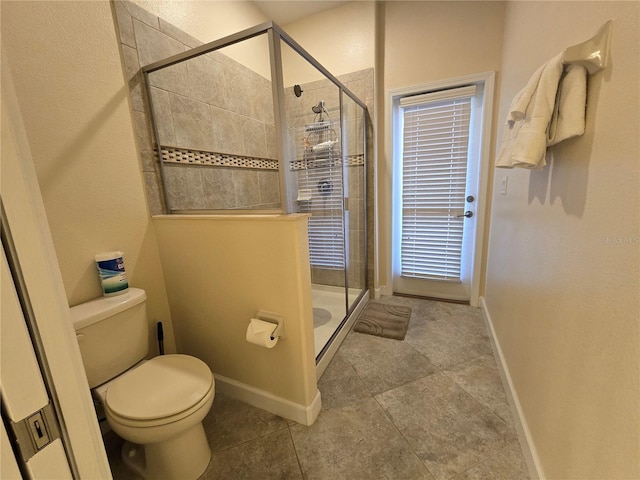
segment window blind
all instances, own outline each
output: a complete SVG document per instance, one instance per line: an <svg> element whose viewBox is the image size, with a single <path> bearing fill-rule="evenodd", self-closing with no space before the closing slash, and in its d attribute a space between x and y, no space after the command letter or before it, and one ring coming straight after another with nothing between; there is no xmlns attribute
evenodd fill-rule
<svg viewBox="0 0 640 480"><path fill-rule="evenodd" d="M313 266L334 269L344 269L344 234L342 204L342 177L341 166L333 165L333 161L325 160L326 166L318 166L306 170L299 180L299 188L310 193L311 200L303 203L300 209L301 212L311 213L308 229L310 261Z"/></svg>
<svg viewBox="0 0 640 480"><path fill-rule="evenodd" d="M315 151L306 150L302 155L305 165L298 178L298 186L300 194L307 199L299 202L299 212L310 213L308 228L310 262L312 266L333 269L345 269L344 249L345 245L343 211L343 178L341 154L339 143L333 143L328 148ZM337 137L336 132L332 130L335 126L326 121L326 124L313 124L305 126L305 131L314 147L323 142Z"/></svg>
<svg viewBox="0 0 640 480"><path fill-rule="evenodd" d="M471 108L471 100L476 88L472 86L403 98L400 102L403 123L402 132L402 198L401 273L403 277L449 281L460 281L462 243L463 239L464 218L456 218L464 212Z"/></svg>

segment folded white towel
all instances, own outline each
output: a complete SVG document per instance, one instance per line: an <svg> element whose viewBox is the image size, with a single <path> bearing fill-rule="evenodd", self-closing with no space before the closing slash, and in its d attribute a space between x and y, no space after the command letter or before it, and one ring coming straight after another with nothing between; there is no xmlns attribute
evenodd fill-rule
<svg viewBox="0 0 640 480"><path fill-rule="evenodd" d="M526 85L514 98L510 106L508 120L515 121L524 119L527 110L538 86L542 73L546 69L547 63L538 68L530 78Z"/></svg>
<svg viewBox="0 0 640 480"><path fill-rule="evenodd" d="M511 105L502 144L496 162L496 167L510 168L517 167L536 169L541 168L546 164L545 159L547 139L547 131L554 108L557 90L563 69L562 54L559 54L537 70L524 88L514 99Z"/></svg>
<svg viewBox="0 0 640 480"><path fill-rule="evenodd" d="M573 137L578 136L583 134L585 130L585 114L587 87L587 70L583 65L575 64L570 64L565 68L565 72L560 81L554 109L551 120L547 137L547 146L551 146Z"/></svg>

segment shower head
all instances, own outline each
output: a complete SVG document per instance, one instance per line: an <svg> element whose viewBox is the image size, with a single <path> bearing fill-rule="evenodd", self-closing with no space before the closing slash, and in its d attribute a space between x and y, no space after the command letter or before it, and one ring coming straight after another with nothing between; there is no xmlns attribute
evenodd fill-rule
<svg viewBox="0 0 640 480"><path fill-rule="evenodd" d="M296 84L293 88L295 96L300 98L303 92L302 87L301 89L300 85Z"/></svg>
<svg viewBox="0 0 640 480"><path fill-rule="evenodd" d="M318 104L312 107L312 111L316 114L320 114L323 112L327 114L328 116L328 112L325 107L325 102L321 100Z"/></svg>
<svg viewBox="0 0 640 480"><path fill-rule="evenodd" d="M318 105L316 105L312 107L312 111L317 114L321 113L322 112L322 108Z"/></svg>

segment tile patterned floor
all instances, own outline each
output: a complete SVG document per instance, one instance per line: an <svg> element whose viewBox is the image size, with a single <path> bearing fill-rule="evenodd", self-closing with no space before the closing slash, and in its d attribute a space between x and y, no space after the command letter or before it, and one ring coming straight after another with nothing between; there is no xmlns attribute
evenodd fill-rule
<svg viewBox="0 0 640 480"><path fill-rule="evenodd" d="M323 407L315 424L307 428L216 393L214 405L204 424L213 453L211 463L200 480L227 479L328 479L370 480L375 479L406 480L419 479L442 480L516 480L529 478L483 320L479 309L455 304L400 297L383 297L382 301L412 307L412 314L406 340L398 341L350 332L319 382ZM119 461L120 439L109 433L105 440L115 480L136 480Z"/></svg>

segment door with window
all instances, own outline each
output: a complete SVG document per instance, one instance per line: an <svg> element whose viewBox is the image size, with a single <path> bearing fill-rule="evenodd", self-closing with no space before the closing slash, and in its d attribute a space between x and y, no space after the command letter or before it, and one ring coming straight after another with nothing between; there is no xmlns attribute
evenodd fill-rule
<svg viewBox="0 0 640 480"><path fill-rule="evenodd" d="M476 303L478 275L480 250L478 218L483 218L484 190L481 179L483 163L483 125L486 121L485 112L485 81L474 81L467 84L441 88L421 88L410 92L404 91L393 98L394 185L393 204L393 292L398 293Z"/></svg>

